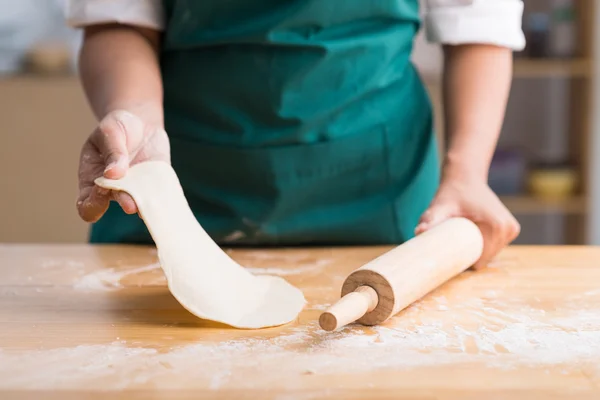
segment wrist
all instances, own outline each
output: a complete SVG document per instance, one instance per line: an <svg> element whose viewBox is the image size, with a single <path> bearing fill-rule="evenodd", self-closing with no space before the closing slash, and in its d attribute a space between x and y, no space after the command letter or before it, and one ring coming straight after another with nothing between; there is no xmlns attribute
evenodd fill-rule
<svg viewBox="0 0 600 400"><path fill-rule="evenodd" d="M446 156L442 168L442 180L445 181L449 180L456 181L479 183L487 184L488 179L489 165L479 160L472 155L449 151Z"/></svg>
<svg viewBox="0 0 600 400"><path fill-rule="evenodd" d="M138 118L147 126L151 126L151 127L164 130L164 115L162 103L152 102L137 102L119 101L107 105L104 114L105 116L113 112L120 111L124 111L132 114Z"/></svg>

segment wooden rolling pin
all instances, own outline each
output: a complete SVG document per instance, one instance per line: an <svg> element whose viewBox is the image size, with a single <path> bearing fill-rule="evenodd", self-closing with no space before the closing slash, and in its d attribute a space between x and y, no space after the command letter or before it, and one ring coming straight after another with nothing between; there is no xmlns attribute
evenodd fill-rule
<svg viewBox="0 0 600 400"><path fill-rule="evenodd" d="M375 325L383 322L439 286L472 266L481 256L483 249L483 237L478 227L472 222L464 218L452 218L413 238L361 267L348 276L342 287L342 298L321 315L319 321L321 327L329 332L355 321L365 325Z"/></svg>

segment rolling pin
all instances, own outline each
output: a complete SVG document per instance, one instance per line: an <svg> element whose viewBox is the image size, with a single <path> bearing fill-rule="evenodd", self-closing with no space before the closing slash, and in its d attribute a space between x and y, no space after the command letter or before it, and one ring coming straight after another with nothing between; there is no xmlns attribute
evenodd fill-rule
<svg viewBox="0 0 600 400"><path fill-rule="evenodd" d="M466 218L451 218L384 254L351 273L346 279L341 290L342 298L328 309L320 316L319 323L324 330L332 331L356 321L364 325L375 325L380 324L442 284L471 267L481 256L483 249L483 237L478 227Z"/></svg>

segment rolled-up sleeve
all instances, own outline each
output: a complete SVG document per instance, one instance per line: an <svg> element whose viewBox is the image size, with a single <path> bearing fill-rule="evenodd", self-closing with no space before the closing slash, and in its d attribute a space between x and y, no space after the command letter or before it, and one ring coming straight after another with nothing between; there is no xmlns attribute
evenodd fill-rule
<svg viewBox="0 0 600 400"><path fill-rule="evenodd" d="M490 44L510 48L516 51L522 50L525 46L525 39L522 28L523 4L522 0L427 0L427 7L424 20L426 35L429 42L454 45L463 44Z"/></svg>
<svg viewBox="0 0 600 400"><path fill-rule="evenodd" d="M67 23L73 27L83 27L89 25L105 23L117 23L149 28L160 30L164 29L164 12L161 0L67 0L66 5L66 15Z"/></svg>

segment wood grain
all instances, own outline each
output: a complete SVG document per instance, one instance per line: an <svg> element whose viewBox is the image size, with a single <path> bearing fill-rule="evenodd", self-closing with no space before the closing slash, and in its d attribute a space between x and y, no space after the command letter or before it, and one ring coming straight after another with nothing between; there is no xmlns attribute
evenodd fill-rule
<svg viewBox="0 0 600 400"><path fill-rule="evenodd" d="M342 296L345 296L362 286L369 286L377 291L378 301L375 308L357 320L366 325L374 325L382 323L417 300L473 265L481 256L483 249L483 238L478 226L466 218L452 218L395 248L363 266L349 275L342 287Z"/></svg>
<svg viewBox="0 0 600 400"><path fill-rule="evenodd" d="M188 398L337 399L382 398L409 399L599 398L600 375L599 360L600 326L598 319L600 304L600 249L585 247L512 247L501 254L488 270L466 271L379 327L349 326L338 332L322 332L316 321L321 311L339 298L341 284L349 273L392 248L386 247L317 249L231 250L229 255L256 273L278 273L303 290L309 303L297 321L286 326L261 330L236 330L201 321L183 309L168 292L153 248L132 246L0 245L0 398Z"/></svg>

